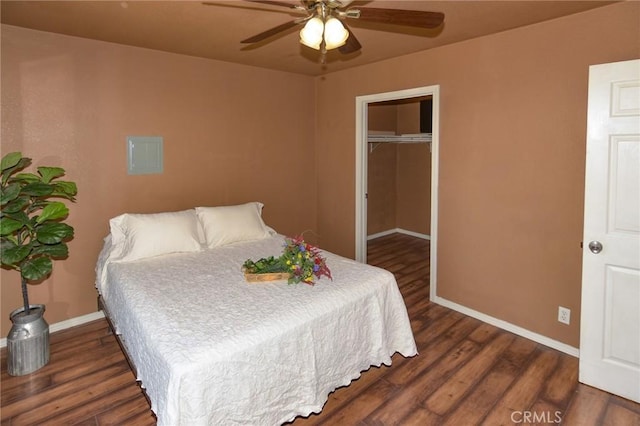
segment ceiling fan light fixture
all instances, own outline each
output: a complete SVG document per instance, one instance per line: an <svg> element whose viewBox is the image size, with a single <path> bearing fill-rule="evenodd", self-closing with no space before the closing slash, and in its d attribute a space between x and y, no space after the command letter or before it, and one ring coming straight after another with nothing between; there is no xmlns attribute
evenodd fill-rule
<svg viewBox="0 0 640 426"><path fill-rule="evenodd" d="M444 13L438 12L386 8L366 7L347 8L354 3L369 3L369 1L359 2L352 0L298 0L299 5L293 5L293 0L286 1L243 0L249 2L281 7L305 13L305 16L281 24L241 41L241 43L258 43L266 40L277 34L287 31L302 24L305 24L299 34L301 44L321 52L321 56L323 64L328 50L339 48L340 53L346 55L359 51L362 46L353 32L342 22L351 19L376 23L398 25L416 28L434 29L442 26L444 19ZM215 5L211 1L202 4Z"/></svg>
<svg viewBox="0 0 640 426"><path fill-rule="evenodd" d="M314 49L319 50L323 39L324 28L324 24L321 18L316 16L308 21L300 32L300 40L303 45L310 47Z"/></svg>
<svg viewBox="0 0 640 426"><path fill-rule="evenodd" d="M344 45L349 36L349 32L348 32L340 21L340 20L334 17L330 16L326 21L324 27L324 38L327 51L328 50L334 49Z"/></svg>

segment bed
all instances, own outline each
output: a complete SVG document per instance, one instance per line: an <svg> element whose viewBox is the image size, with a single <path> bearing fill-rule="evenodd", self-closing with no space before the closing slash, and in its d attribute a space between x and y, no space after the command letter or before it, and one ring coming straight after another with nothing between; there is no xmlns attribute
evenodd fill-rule
<svg viewBox="0 0 640 426"><path fill-rule="evenodd" d="M313 285L289 284L285 281L254 284L246 281L240 269L244 260L280 254L285 238L265 225L261 217L262 203L248 203L240 206L205 207L178 212L148 214L125 214L113 219L96 267L96 286L106 314L127 355L156 415L158 425L276 425L320 411L332 390L348 384L371 366L390 365L392 355L414 356L417 352L405 306L393 275L387 271L322 251L334 280L322 278Z"/></svg>

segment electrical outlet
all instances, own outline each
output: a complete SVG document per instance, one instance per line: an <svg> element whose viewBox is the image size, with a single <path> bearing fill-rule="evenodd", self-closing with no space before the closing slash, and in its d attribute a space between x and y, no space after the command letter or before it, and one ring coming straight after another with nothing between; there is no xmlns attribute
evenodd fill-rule
<svg viewBox="0 0 640 426"><path fill-rule="evenodd" d="M558 311L558 321L565 324L570 324L570 318L571 312L569 308L564 308L566 307L559 306Z"/></svg>

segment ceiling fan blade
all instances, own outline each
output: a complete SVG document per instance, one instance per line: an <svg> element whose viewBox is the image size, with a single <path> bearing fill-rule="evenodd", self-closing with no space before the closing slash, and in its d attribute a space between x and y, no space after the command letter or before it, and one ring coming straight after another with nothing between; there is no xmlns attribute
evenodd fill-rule
<svg viewBox="0 0 640 426"><path fill-rule="evenodd" d="M344 45L339 47L338 50L343 54L349 54L360 50L362 46L351 29L346 27L346 24L345 27L349 31L349 35Z"/></svg>
<svg viewBox="0 0 640 426"><path fill-rule="evenodd" d="M324 2L329 8L334 9L341 9L345 8L355 0L324 0Z"/></svg>
<svg viewBox="0 0 640 426"><path fill-rule="evenodd" d="M278 33L294 27L300 23L298 20L293 20L280 25L260 33L241 41L241 43L245 44L254 43L261 41L274 35Z"/></svg>
<svg viewBox="0 0 640 426"><path fill-rule="evenodd" d="M425 28L435 28L442 24L444 20L444 14L439 12L435 12L393 9L371 8L361 8L360 11L359 19L377 23L391 24Z"/></svg>
<svg viewBox="0 0 640 426"><path fill-rule="evenodd" d="M299 6L277 1L261 0L243 0L249 2L258 3L276 6L289 8L292 9L297 9Z"/></svg>

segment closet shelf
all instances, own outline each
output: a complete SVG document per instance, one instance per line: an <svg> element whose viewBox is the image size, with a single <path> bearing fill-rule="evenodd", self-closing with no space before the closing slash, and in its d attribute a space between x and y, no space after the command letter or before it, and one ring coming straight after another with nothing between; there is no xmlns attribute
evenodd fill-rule
<svg viewBox="0 0 640 426"><path fill-rule="evenodd" d="M399 135L394 134L378 133L368 133L368 142L371 143L428 143L432 141L432 133L403 134Z"/></svg>
<svg viewBox="0 0 640 426"><path fill-rule="evenodd" d="M428 143L431 151L432 133L403 134L399 135L389 132L369 132L368 134L369 152L371 153L380 143L388 143L405 144L409 143L413 144L418 143Z"/></svg>

